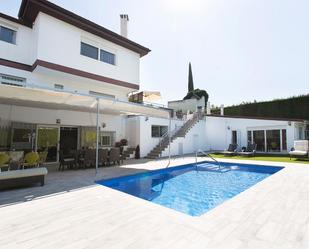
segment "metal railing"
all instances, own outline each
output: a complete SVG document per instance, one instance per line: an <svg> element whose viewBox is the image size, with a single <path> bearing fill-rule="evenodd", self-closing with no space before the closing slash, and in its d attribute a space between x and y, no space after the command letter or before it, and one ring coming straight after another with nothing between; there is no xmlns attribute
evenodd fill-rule
<svg viewBox="0 0 309 249"><path fill-rule="evenodd" d="M214 158L208 153L206 153L200 149L198 151L197 149L195 156L195 161L197 165L197 158L199 153L200 153L212 159L215 163L219 165L219 170L220 170L222 166L221 167L221 163Z"/></svg>

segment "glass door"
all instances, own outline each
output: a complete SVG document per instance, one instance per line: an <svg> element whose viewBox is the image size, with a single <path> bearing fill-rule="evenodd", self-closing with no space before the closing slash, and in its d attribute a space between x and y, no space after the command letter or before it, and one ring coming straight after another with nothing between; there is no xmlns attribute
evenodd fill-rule
<svg viewBox="0 0 309 249"><path fill-rule="evenodd" d="M58 152L57 154L58 149L59 133L59 128L57 127L50 127L40 126L38 127L37 136L37 151L40 152L47 151L47 157L46 162L57 162L58 160Z"/></svg>

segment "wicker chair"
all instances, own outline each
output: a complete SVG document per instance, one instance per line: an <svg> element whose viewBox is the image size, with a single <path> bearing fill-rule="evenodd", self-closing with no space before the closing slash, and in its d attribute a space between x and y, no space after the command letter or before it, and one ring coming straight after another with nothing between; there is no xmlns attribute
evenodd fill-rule
<svg viewBox="0 0 309 249"><path fill-rule="evenodd" d="M39 165L40 158L38 153L36 152L30 152L26 154L24 158L23 168L28 167L26 168L33 167L38 167Z"/></svg>
<svg viewBox="0 0 309 249"><path fill-rule="evenodd" d="M107 149L99 149L98 159L99 163L99 165L105 166L108 165L109 162L108 151Z"/></svg>
<svg viewBox="0 0 309 249"><path fill-rule="evenodd" d="M96 151L93 149L86 149L85 151L84 162L84 166L87 167L91 167L95 166L96 155Z"/></svg>
<svg viewBox="0 0 309 249"><path fill-rule="evenodd" d="M8 164L10 160L10 158L8 154L6 153L1 153L0 156L0 172L1 172L3 168L8 168L9 164Z"/></svg>
<svg viewBox="0 0 309 249"><path fill-rule="evenodd" d="M112 148L110 152L109 160L110 164L112 161L115 166L116 163L116 161L119 166L120 164L120 149L118 148Z"/></svg>

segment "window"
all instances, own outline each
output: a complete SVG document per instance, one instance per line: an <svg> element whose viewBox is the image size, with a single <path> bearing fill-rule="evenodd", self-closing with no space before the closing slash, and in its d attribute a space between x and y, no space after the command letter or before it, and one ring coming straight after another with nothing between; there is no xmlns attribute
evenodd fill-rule
<svg viewBox="0 0 309 249"><path fill-rule="evenodd" d="M164 126L152 125L151 130L152 137L161 137L168 132L168 126Z"/></svg>
<svg viewBox="0 0 309 249"><path fill-rule="evenodd" d="M9 85L14 86L18 86L22 87L25 86L26 80L25 78L21 78L13 76L5 75L0 74L0 78L1 84Z"/></svg>
<svg viewBox="0 0 309 249"><path fill-rule="evenodd" d="M54 88L59 90L63 90L64 88L64 86L60 84L54 84Z"/></svg>
<svg viewBox="0 0 309 249"><path fill-rule="evenodd" d="M81 55L83 55L94 59L99 60L106 63L113 65L115 65L115 54L112 53L94 46L88 44L83 42L81 42L81 52L80 50Z"/></svg>
<svg viewBox="0 0 309 249"><path fill-rule="evenodd" d="M13 44L17 43L16 42L16 31L13 30L2 26L0 26L0 40Z"/></svg>
<svg viewBox="0 0 309 249"><path fill-rule="evenodd" d="M266 131L267 145L267 152L280 152L280 130L268 130Z"/></svg>
<svg viewBox="0 0 309 249"><path fill-rule="evenodd" d="M100 97L110 98L115 99L115 96L113 95L102 93L94 91L89 91L89 94L92 95Z"/></svg>
<svg viewBox="0 0 309 249"><path fill-rule="evenodd" d="M115 54L108 52L104 50L100 50L100 60L103 62L108 63L114 65L115 65Z"/></svg>
<svg viewBox="0 0 309 249"><path fill-rule="evenodd" d="M252 143L252 131L247 131L247 141L249 143L247 144Z"/></svg>
<svg viewBox="0 0 309 249"><path fill-rule="evenodd" d="M81 55L83 55L97 60L98 58L98 48L95 47L91 45L81 42Z"/></svg>
<svg viewBox="0 0 309 249"><path fill-rule="evenodd" d="M101 139L101 145L104 146L111 146L111 137L109 136L102 136Z"/></svg>
<svg viewBox="0 0 309 249"><path fill-rule="evenodd" d="M231 140L232 144L237 144L237 132L238 131L234 130L232 132L232 142Z"/></svg>
<svg viewBox="0 0 309 249"><path fill-rule="evenodd" d="M30 143L29 142L31 141L32 131L31 129L25 128L17 128L13 129L13 143L22 142Z"/></svg>
<svg viewBox="0 0 309 249"><path fill-rule="evenodd" d="M115 138L115 132L101 132L100 135L100 145L103 147L109 147L113 146Z"/></svg>

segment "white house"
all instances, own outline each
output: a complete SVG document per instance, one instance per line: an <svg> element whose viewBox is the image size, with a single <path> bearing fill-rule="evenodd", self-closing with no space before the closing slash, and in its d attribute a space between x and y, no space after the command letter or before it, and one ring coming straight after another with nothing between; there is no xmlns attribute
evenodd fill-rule
<svg viewBox="0 0 309 249"><path fill-rule="evenodd" d="M100 146L113 146L115 142L127 137L127 128L128 116L137 115L145 115L164 118L168 125L169 110L142 105L128 102L128 94L139 89L140 59L148 53L149 49L126 38L128 15L121 15L121 36L113 32L45 0L23 0L18 15L18 19L0 13L0 124L1 129L0 146L1 150L39 150L48 147L50 151L48 161L58 161L58 150L74 150L80 147L95 146L96 106L96 99L100 97L100 121L101 131ZM137 145L133 138L132 145Z"/></svg>
<svg viewBox="0 0 309 249"><path fill-rule="evenodd" d="M168 134L172 134L171 153L176 155L194 152L199 149L208 150L221 150L226 148L229 143L237 142L241 148L249 141L257 143L259 151L286 153L292 146L294 140L304 138L307 122L299 120L279 120L218 116L188 115L185 120L170 117L171 109L129 102L128 95L140 88L139 70L141 58L149 53L149 49L132 41L127 38L128 15L121 15L121 35L113 32L45 0L23 0L17 18L0 13L0 150L20 150L27 151L48 149L48 162L55 162L59 161L59 151L69 151L84 147L96 147L97 110L99 114L98 124L100 128L100 147L113 147L115 142L125 138L131 147L140 146L140 155L152 158L168 155L167 144ZM184 103L184 108L192 108L195 112L199 103Z"/></svg>

